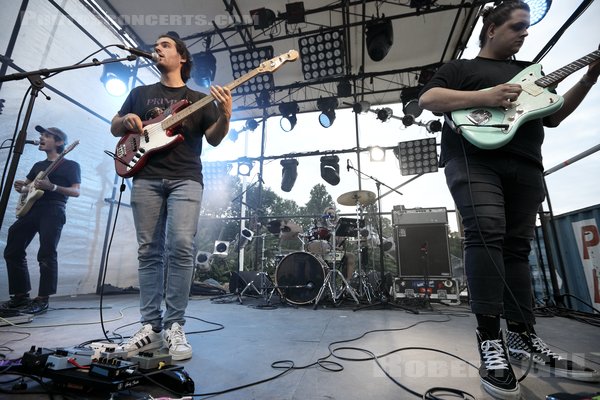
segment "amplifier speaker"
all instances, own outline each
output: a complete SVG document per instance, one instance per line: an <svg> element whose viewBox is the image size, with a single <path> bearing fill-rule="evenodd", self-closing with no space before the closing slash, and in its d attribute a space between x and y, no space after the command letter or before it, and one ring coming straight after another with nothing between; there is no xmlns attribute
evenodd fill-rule
<svg viewBox="0 0 600 400"><path fill-rule="evenodd" d="M272 281L268 276L257 271L240 271L236 272L232 272L230 277L229 288L230 293L241 293L251 281L252 285L246 290L245 294L252 295L256 295L260 294L255 290L268 289L273 287Z"/></svg>
<svg viewBox="0 0 600 400"><path fill-rule="evenodd" d="M394 236L396 243L396 254L398 266L398 275L401 277L450 277L452 276L449 252L447 226L446 224L426 224L418 225L399 225L394 228Z"/></svg>

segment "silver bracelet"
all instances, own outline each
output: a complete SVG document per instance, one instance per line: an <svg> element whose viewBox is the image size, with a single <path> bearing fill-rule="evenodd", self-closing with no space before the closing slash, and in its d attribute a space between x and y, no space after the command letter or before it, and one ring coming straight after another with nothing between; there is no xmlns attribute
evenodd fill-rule
<svg viewBox="0 0 600 400"><path fill-rule="evenodd" d="M55 183L52 190L54 193L57 189L58 187Z"/></svg>

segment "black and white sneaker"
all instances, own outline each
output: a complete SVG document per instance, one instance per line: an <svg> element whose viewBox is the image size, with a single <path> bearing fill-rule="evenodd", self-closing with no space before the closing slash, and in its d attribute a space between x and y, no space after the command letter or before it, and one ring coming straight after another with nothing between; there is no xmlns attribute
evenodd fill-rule
<svg viewBox="0 0 600 400"><path fill-rule="evenodd" d="M141 352L155 349L159 349L163 347L163 337L161 332L158 333L153 331L151 324L146 324L130 338L119 347L124 351L127 351L127 357L131 357Z"/></svg>
<svg viewBox="0 0 600 400"><path fill-rule="evenodd" d="M520 387L508 359L507 351L500 334L500 339L492 340L486 340L481 333L477 330L478 349L480 354L481 364L479 369L480 379L483 386L484 390L497 399L511 400L520 398Z"/></svg>
<svg viewBox="0 0 600 400"><path fill-rule="evenodd" d="M582 366L555 353L535 334L520 333L507 331L506 335L510 358L516 364L526 367L528 366L530 355L532 358L532 367L534 370L546 372L553 376L568 378L580 381L592 382L596 382L600 381L600 373L596 370Z"/></svg>

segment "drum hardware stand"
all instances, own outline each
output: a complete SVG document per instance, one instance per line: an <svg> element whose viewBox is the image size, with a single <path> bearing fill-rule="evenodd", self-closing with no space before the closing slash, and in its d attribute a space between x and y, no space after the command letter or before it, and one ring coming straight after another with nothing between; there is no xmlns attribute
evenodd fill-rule
<svg viewBox="0 0 600 400"><path fill-rule="evenodd" d="M389 301L389 293L386 295L384 281L385 281L384 252L382 244L383 233L381 211L381 190L380 188L382 184L393 191L397 192L398 194L403 195L402 193L381 182L381 181L356 169L348 163L348 169L353 169L361 175L363 175L369 178L375 182L377 190L378 224L380 246L379 244L380 272L379 297L376 302L363 306L357 307L352 311L356 311L377 306L381 306L386 309L390 307L402 309L411 313L418 314L419 312Z"/></svg>
<svg viewBox="0 0 600 400"><path fill-rule="evenodd" d="M336 303L341 297L346 290L349 293L357 304L360 304L355 292L343 275L336 267L336 236L335 229L333 229L332 240L333 245L332 269L329 270L317 295L313 308L316 310L326 288L328 288L333 302ZM343 284L339 292L338 292L336 279L338 275Z"/></svg>

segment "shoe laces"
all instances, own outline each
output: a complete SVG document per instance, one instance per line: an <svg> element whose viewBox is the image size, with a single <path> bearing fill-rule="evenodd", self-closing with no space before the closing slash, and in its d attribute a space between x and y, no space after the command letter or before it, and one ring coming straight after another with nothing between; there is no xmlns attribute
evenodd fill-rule
<svg viewBox="0 0 600 400"><path fill-rule="evenodd" d="M508 365L506 358L504 354L504 349L501 340L486 340L481 343L481 348L483 355L485 365L486 369L490 370L507 369Z"/></svg>
<svg viewBox="0 0 600 400"><path fill-rule="evenodd" d="M145 326L139 330L131 337L130 342L131 343L136 343L148 336L149 336L149 334Z"/></svg>
<svg viewBox="0 0 600 400"><path fill-rule="evenodd" d="M549 358L550 359L560 360L565 359L559 355L555 353L538 337L534 335L531 335L532 344L535 350L536 350L543 355Z"/></svg>
<svg viewBox="0 0 600 400"><path fill-rule="evenodd" d="M169 337L169 341L174 345L187 344L187 341L185 335L183 331L180 327L177 327L171 330L170 329Z"/></svg>

